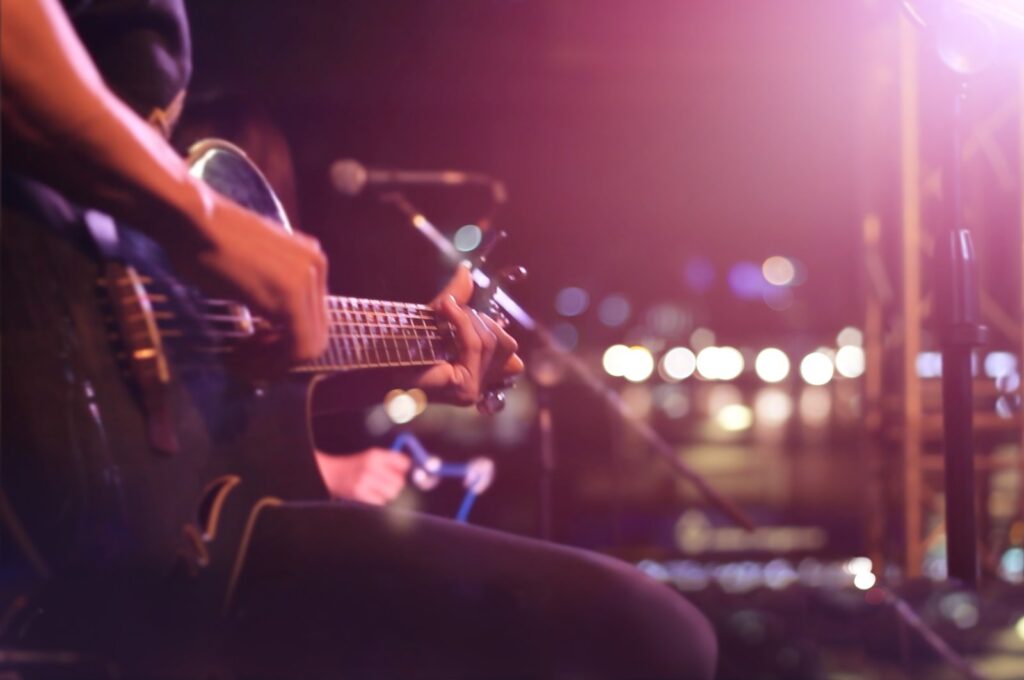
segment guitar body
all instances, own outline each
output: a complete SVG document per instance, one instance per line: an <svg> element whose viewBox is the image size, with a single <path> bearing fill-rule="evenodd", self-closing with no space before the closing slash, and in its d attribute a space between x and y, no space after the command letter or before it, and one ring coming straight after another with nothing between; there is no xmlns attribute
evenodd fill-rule
<svg viewBox="0 0 1024 680"><path fill-rule="evenodd" d="M312 455L307 412L309 380L293 379L257 388L232 374L202 340L210 329L198 311L203 304L198 293L176 278L153 241L130 229L116 228L116 243L97 244L85 228L70 228L16 210L6 211L3 235L2 456L0 463L4 494L24 537L4 544L4 564L10 564L16 542L21 563L52 570L151 567L165 572L183 556L190 567L204 567L218 551L211 547L244 518L248 505L266 494L288 499L324 499L326 495ZM261 176L240 177L241 163L207 159L200 172L209 172L214 187L264 215L278 207L268 188L252 183ZM160 300L158 312L140 320L129 312L140 300L132 286L144 281L144 301ZM170 340L144 332L154 317L173 320L180 333ZM224 144L211 147L229 155L241 153Z"/></svg>

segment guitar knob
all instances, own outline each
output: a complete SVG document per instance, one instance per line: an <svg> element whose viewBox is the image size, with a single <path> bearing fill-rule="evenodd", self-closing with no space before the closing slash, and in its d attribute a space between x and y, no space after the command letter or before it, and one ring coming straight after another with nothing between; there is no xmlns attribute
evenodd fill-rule
<svg viewBox="0 0 1024 680"><path fill-rule="evenodd" d="M481 414L488 415L494 415L503 410L506 404L506 398L504 392L497 390L487 390L477 404L477 409Z"/></svg>

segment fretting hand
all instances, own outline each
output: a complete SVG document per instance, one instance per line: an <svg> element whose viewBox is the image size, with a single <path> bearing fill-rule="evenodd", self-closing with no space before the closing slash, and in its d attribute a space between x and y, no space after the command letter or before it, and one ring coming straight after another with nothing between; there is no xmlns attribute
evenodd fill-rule
<svg viewBox="0 0 1024 680"><path fill-rule="evenodd" d="M473 291L473 283L469 270L459 266L451 281L432 304L442 317L451 323L455 331L458 353L454 361L441 363L427 369L419 375L414 385L426 391L433 399L459 405L471 405L478 402L488 387L500 383L522 372L525 365L516 353L518 346L515 340L491 318L467 307Z"/></svg>

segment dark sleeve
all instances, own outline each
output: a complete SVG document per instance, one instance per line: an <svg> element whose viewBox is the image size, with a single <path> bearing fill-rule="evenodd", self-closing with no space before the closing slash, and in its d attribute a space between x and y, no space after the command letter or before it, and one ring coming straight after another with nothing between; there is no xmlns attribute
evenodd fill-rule
<svg viewBox="0 0 1024 680"><path fill-rule="evenodd" d="M192 70L191 45L187 16L183 0L65 0L65 6L81 40L88 50L109 87L143 118L148 118L155 109L164 110L171 106L188 85Z"/></svg>

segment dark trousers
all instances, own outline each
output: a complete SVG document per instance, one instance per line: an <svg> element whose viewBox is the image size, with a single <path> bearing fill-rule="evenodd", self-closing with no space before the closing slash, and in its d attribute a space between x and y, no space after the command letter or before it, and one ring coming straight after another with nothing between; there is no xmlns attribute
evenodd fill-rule
<svg viewBox="0 0 1024 680"><path fill-rule="evenodd" d="M230 603L224 633L228 667L251 677L444 678L712 678L717 644L708 622L679 593L653 581L628 564L596 554L426 516L359 505L315 503L265 507L258 516Z"/></svg>

